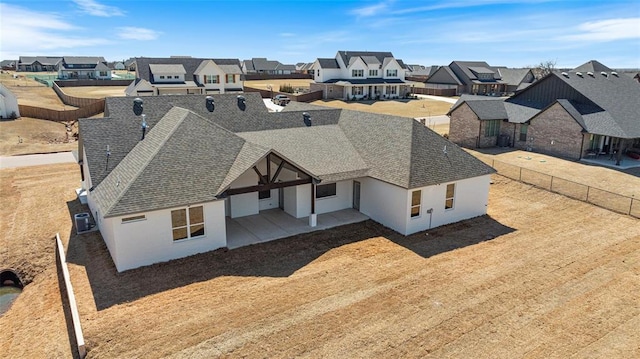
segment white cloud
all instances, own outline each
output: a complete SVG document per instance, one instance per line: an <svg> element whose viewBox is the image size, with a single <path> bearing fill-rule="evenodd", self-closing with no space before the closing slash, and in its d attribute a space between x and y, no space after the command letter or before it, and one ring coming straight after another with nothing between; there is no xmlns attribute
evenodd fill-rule
<svg viewBox="0 0 640 359"><path fill-rule="evenodd" d="M79 36L79 28L67 22L56 14L32 11L22 7L0 3L0 12L2 16L0 27L0 41L2 45L0 52L0 58L7 59L16 59L20 56L37 55L55 55L59 50L108 44L112 42L106 39L94 36Z"/></svg>
<svg viewBox="0 0 640 359"><path fill-rule="evenodd" d="M640 18L619 18L596 21L586 22L577 26L578 33L558 37L559 40L586 41L596 41L603 42L619 40L640 38Z"/></svg>
<svg viewBox="0 0 640 359"><path fill-rule="evenodd" d="M140 40L144 41L157 39L161 33L157 31L149 29L136 27L118 27L117 29L119 38L127 40Z"/></svg>
<svg viewBox="0 0 640 359"><path fill-rule="evenodd" d="M73 0L80 8L84 12L90 15L102 17L123 16L125 12L116 7L101 4L94 0Z"/></svg>
<svg viewBox="0 0 640 359"><path fill-rule="evenodd" d="M377 4L363 7L354 9L350 13L359 17L370 17L378 14L384 11L388 8L388 3L386 2L382 2Z"/></svg>

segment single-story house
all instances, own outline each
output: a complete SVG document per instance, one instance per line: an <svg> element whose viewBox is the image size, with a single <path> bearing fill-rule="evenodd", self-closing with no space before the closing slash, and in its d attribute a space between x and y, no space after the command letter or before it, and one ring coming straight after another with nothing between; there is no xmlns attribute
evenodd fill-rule
<svg viewBox="0 0 640 359"><path fill-rule="evenodd" d="M58 79L93 79L110 80L112 76L111 70L107 65L107 61L102 57L90 57L68 56L64 56L58 68Z"/></svg>
<svg viewBox="0 0 640 359"><path fill-rule="evenodd" d="M62 57L40 56L20 56L17 64L16 71L33 72L52 72L57 71L62 60Z"/></svg>
<svg viewBox="0 0 640 359"><path fill-rule="evenodd" d="M449 112L451 128L449 134L451 141L465 147L489 147L499 144L574 159L605 155L619 164L625 151L640 152L640 86L631 78L612 71L592 72L570 71L551 73L509 98L503 99L462 96Z"/></svg>
<svg viewBox="0 0 640 359"><path fill-rule="evenodd" d="M226 222L275 210L291 218L304 220L312 230L317 224L317 216L343 210L356 211L402 234L406 235L485 214L490 180L493 169L413 119L315 106L295 106L281 112L269 112L259 94L249 93L243 95L221 94L211 95L173 95L145 97L143 101L126 97L106 98L105 118L79 120L79 149L82 184L89 207L118 271L129 269L226 247L232 238Z"/></svg>

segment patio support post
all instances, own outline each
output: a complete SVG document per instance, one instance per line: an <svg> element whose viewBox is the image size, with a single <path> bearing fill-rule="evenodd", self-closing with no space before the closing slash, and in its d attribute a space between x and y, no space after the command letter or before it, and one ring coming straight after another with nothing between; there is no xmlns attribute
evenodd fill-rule
<svg viewBox="0 0 640 359"><path fill-rule="evenodd" d="M316 186L314 182L312 180L311 187L311 213L309 217L309 226L312 227L316 227L317 223L317 215L315 212L315 190Z"/></svg>

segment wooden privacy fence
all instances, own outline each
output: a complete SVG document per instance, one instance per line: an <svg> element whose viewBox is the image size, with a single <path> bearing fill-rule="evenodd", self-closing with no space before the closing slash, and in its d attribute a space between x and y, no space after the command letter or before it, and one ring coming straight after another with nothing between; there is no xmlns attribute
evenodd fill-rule
<svg viewBox="0 0 640 359"><path fill-rule="evenodd" d="M493 159L480 156L479 159L491 166L501 175L539 188L585 202L616 212L640 218L640 201L632 196L628 196L575 182L570 180L554 176Z"/></svg>
<svg viewBox="0 0 640 359"><path fill-rule="evenodd" d="M54 121L59 122L70 121L74 121L80 118L90 117L105 111L104 110L105 104L105 99L97 99L97 101L81 108L70 110L58 110L25 105L20 104L18 105L21 116Z"/></svg>
<svg viewBox="0 0 640 359"><path fill-rule="evenodd" d="M76 97L68 95L62 90L58 84L58 82L54 82L52 87L53 89L64 104L76 107L80 107L80 108L89 106L96 102L102 101L100 100L102 99Z"/></svg>
<svg viewBox="0 0 640 359"><path fill-rule="evenodd" d="M285 95L293 101L300 102L310 102L322 99L323 94L321 90L316 91L302 94L293 94L282 92L255 88L244 86L244 92L259 92L262 98L271 98L271 96L281 95Z"/></svg>
<svg viewBox="0 0 640 359"><path fill-rule="evenodd" d="M412 93L417 94L428 95L441 96L445 96L449 97L457 95L456 94L456 89L437 89L429 88L413 87L412 89Z"/></svg>
<svg viewBox="0 0 640 359"><path fill-rule="evenodd" d="M247 74L241 75L244 81L259 80L282 79L311 79L314 77L309 74L294 73L292 74Z"/></svg>
<svg viewBox="0 0 640 359"><path fill-rule="evenodd" d="M92 79L80 80L56 80L55 83L60 87L71 87L94 86L127 86L134 80L130 78L129 79L113 80Z"/></svg>

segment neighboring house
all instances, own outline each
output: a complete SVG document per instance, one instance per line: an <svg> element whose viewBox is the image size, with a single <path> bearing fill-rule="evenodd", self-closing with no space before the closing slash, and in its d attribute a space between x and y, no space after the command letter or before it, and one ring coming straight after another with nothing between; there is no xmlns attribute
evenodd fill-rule
<svg viewBox="0 0 640 359"><path fill-rule="evenodd" d="M126 68L123 62L114 62L113 65L113 69L118 70L125 70Z"/></svg>
<svg viewBox="0 0 640 359"><path fill-rule="evenodd" d="M408 71L406 74L407 78L411 77L411 80L416 81L424 82L434 73L438 70L439 66L408 65L407 64Z"/></svg>
<svg viewBox="0 0 640 359"><path fill-rule="evenodd" d="M136 80L129 85L124 92L129 96L164 95L173 94L207 94L243 91L243 81L241 77L242 72L239 59L202 59L186 57L174 57L170 58L136 58Z"/></svg>
<svg viewBox="0 0 640 359"><path fill-rule="evenodd" d="M506 100L464 96L450 109L450 141L466 147L487 147L499 144L574 159L603 155L613 159L619 164L623 154L628 151L640 151L640 86L632 79L614 72L570 72L554 72L539 80Z"/></svg>
<svg viewBox="0 0 640 359"><path fill-rule="evenodd" d="M410 92L410 86L405 82L406 66L401 60L394 58L392 52L338 51L335 58L318 58L313 65L315 83L310 84L311 91L323 90L323 98L354 99L400 98Z"/></svg>
<svg viewBox="0 0 640 359"><path fill-rule="evenodd" d="M500 76L505 85L505 92L509 94L513 94L517 92L522 90L530 85L535 81L535 77L533 71L527 68L515 69L503 67L498 67L497 69Z"/></svg>
<svg viewBox="0 0 640 359"><path fill-rule="evenodd" d="M36 56L38 57L24 56L20 56L17 65L16 71L29 72L54 72L58 70L59 65L62 61L62 57Z"/></svg>
<svg viewBox="0 0 640 359"><path fill-rule="evenodd" d="M0 119L15 118L20 117L19 107L18 105L17 98L13 92L6 87L0 82Z"/></svg>
<svg viewBox="0 0 640 359"><path fill-rule="evenodd" d="M609 73L613 71L615 71L601 63L596 60L591 60L571 70L571 72L581 72L585 73L589 72L596 73L606 72Z"/></svg>
<svg viewBox="0 0 640 359"><path fill-rule="evenodd" d="M124 62L125 69L128 71L136 71L136 59L134 58L130 58Z"/></svg>
<svg viewBox="0 0 640 359"><path fill-rule="evenodd" d="M118 271L129 269L226 247L235 238L229 223L272 210L291 217L291 226L317 227L317 215L353 209L405 235L486 214L490 176L495 171L458 147L413 119L299 104L281 112L269 112L259 94L247 93L243 97L230 94L145 97L143 105L147 130L141 130L141 117L134 114L131 97L110 97L106 99L105 118L79 120L79 147L82 187L86 192L88 204Z"/></svg>
<svg viewBox="0 0 640 359"><path fill-rule="evenodd" d="M313 75L313 62L309 63L298 63L295 65L296 69L296 73L308 74Z"/></svg>
<svg viewBox="0 0 640 359"><path fill-rule="evenodd" d="M442 89L456 89L456 95L466 94L500 96L507 93L507 84L502 78L497 68L489 66L486 62L454 61L447 66L442 66L425 81L425 88Z"/></svg>
<svg viewBox="0 0 640 359"><path fill-rule="evenodd" d="M0 62L0 68L3 70L11 70L15 71L16 69L17 60L4 60Z"/></svg>
<svg viewBox="0 0 640 359"><path fill-rule="evenodd" d="M278 61L272 60L268 60L265 58L253 58L250 60L244 60L242 63L242 69L244 73L249 74L267 74L274 75L291 74L296 72L296 66L283 64Z"/></svg>
<svg viewBox="0 0 640 359"><path fill-rule="evenodd" d="M111 70L107 65L107 63L104 57L90 57L64 56L58 67L58 79L94 79L111 80Z"/></svg>

